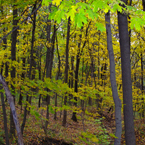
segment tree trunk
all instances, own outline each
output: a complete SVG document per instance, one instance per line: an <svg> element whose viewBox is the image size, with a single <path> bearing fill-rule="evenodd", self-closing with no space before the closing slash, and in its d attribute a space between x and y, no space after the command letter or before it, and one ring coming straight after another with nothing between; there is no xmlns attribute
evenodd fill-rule
<svg viewBox="0 0 145 145"><path fill-rule="evenodd" d="M73 88L73 84L74 80L73 81L74 77L73 79L74 67L74 56L72 56L71 59L71 66L70 79L70 84L69 82L70 86L68 86L72 89ZM72 105L71 99L73 99L73 95L71 93L69 96L69 105Z"/></svg>
<svg viewBox="0 0 145 145"><path fill-rule="evenodd" d="M14 98L11 93L5 81L4 77L0 74L0 83L2 84L5 91L5 92L8 102L9 103L12 114L13 119L15 126L15 127L17 131L18 141L18 145L24 145L21 131L17 115L14 102Z"/></svg>
<svg viewBox="0 0 145 145"><path fill-rule="evenodd" d="M76 65L75 78L75 88L74 90L77 94L78 90L78 76L79 70L80 56L80 44L79 42L78 48L79 48L76 59ZM73 114L71 119L76 122L77 122L76 112L74 111L73 110ZM75 103L74 101L74 106L77 106L77 97L74 97ZM80 38L81 40L81 35Z"/></svg>
<svg viewBox="0 0 145 145"><path fill-rule="evenodd" d="M143 82L144 79L143 74L143 52L141 52L141 88L142 96L143 96L144 89ZM144 97L142 97L142 111L141 114L142 114L141 117L144 118Z"/></svg>
<svg viewBox="0 0 145 145"><path fill-rule="evenodd" d="M9 145L9 138L8 133L7 120L6 111L5 107L4 96L2 92L1 93L1 99L3 112L4 126L5 131L6 145ZM1 87L0 90L2 89Z"/></svg>
<svg viewBox="0 0 145 145"><path fill-rule="evenodd" d="M6 107L5 109L4 95L2 91L1 94L1 100L3 112L3 117L4 125L5 133L6 145L9 145L9 138L8 133L7 120ZM3 43L3 46L5 50L7 47L7 40L5 37L3 40L4 45ZM0 7L0 8L2 15L4 15L3 10L3 6ZM8 71L6 72L5 70L5 74L6 78L8 75ZM5 35L5 31L6 31L4 27L3 32L4 36ZM3 72L3 66L1 69L1 75ZM5 64L5 68L7 68L7 61ZM2 90L2 88L0 85L0 90ZM4 22L3 25L5 24ZM5 57L7 57L6 55Z"/></svg>
<svg viewBox="0 0 145 145"><path fill-rule="evenodd" d="M22 62L22 67L23 65L22 70L21 78L22 80L22 86L23 84L25 77L25 67L26 59L26 55L25 57L26 53L24 49L23 51ZM22 87L20 89L20 95L18 104L21 105L21 112L22 110L22 104L23 96L22 91ZM24 40L27 41L25 38L26 38L26 35L24 35ZM27 22L24 24L27 25ZM25 41L24 46L26 43Z"/></svg>
<svg viewBox="0 0 145 145"><path fill-rule="evenodd" d="M65 83L68 83L68 66L69 68L68 64L69 65L68 59L69 53L69 46L70 32L70 24L71 26L70 20L70 16L68 19L67 31L66 46L66 56L65 71ZM65 126L66 125L67 115L67 111L68 110L64 109L63 120L62 125ZM64 98L64 105L67 105L67 94Z"/></svg>
<svg viewBox="0 0 145 145"><path fill-rule="evenodd" d="M37 55L39 59L38 65L39 75L39 79L40 81L42 77L41 76L41 49L43 48L39 47L39 54ZM41 103L41 94L39 94L39 97L38 106L40 109Z"/></svg>
<svg viewBox="0 0 145 145"><path fill-rule="evenodd" d="M36 62L35 64L34 55L33 57L35 50L34 52L34 47L35 35L34 37L35 33L36 21L36 13L34 13L33 18L33 28L32 33L31 48L31 54L30 65L29 74L28 75L29 79L33 80L34 78L35 80L35 70L33 70L33 73L32 72L32 67L35 67L33 69L36 67ZM26 121L27 113L28 112L27 109L27 102L24 110L24 116L23 121L21 127L21 131L23 135L23 133ZM30 98L27 91L26 102L30 101L28 102L31 103L31 95ZM34 12L36 9L36 5L37 5L35 2L33 9ZM31 75L32 74L32 78Z"/></svg>
<svg viewBox="0 0 145 145"><path fill-rule="evenodd" d="M15 32L14 30L11 36L12 41L11 46L11 59L12 61L16 61L16 47L17 37L18 31L16 30ZM17 18L18 14L17 10L16 5L13 5L13 29L15 29L15 26L16 28L18 22ZM10 113L10 134L11 138L14 134L15 137L15 128L13 119L11 110ZM13 81L15 77L16 70L14 66L12 66L11 75L11 77L14 84L14 81ZM15 88L12 84L11 86L12 90L12 91L13 96L15 92ZM15 103L15 99L14 97L14 101Z"/></svg>
<svg viewBox="0 0 145 145"><path fill-rule="evenodd" d="M8 64L9 63L5 62L5 75L7 78L8 74ZM6 36L3 40L3 46L6 51L7 45L7 39ZM3 6L1 5L0 9L2 14L2 18L4 15ZM4 26L3 30L3 34L4 36L6 32L6 28ZM6 60L7 56L6 54L4 58L5 58ZM2 24L5 25L5 22ZM0 69L3 70L3 69L4 68ZM2 72L1 73L2 75Z"/></svg>
<svg viewBox="0 0 145 145"><path fill-rule="evenodd" d="M46 60L46 78L51 78L51 66L50 68L51 62L51 56L52 58L51 54L51 50L52 52L50 44L51 42L50 36L51 30L51 19L50 21L47 17L47 25L46 29L47 35L46 37L48 45L45 47L47 47ZM50 101L50 97L47 93L46 100L43 98L42 97L43 102L46 101L47 108L46 117L47 120L46 120L44 129L45 133L46 134L47 134L47 130L49 115L49 109ZM51 6L50 4L48 8L49 10L51 13ZM46 90L46 91L50 91L47 87Z"/></svg>
<svg viewBox="0 0 145 145"><path fill-rule="evenodd" d="M107 46L109 55L110 65L110 77L112 90L113 98L115 105L115 117L116 129L115 136L118 138L115 138L115 140L114 145L120 145L121 143L121 135L122 131L121 114L121 100L119 98L118 94L116 81L115 70L114 51L113 53L112 38L111 32L110 19L110 12L106 13L108 14L105 14L106 27L107 39Z"/></svg>
<svg viewBox="0 0 145 145"><path fill-rule="evenodd" d="M76 58L76 64L75 79L75 92L78 92L78 80L79 70L80 58L82 54L83 50L83 49L85 46L87 41L85 40L81 49L81 42L82 34L80 34L80 42L78 44L78 50ZM73 112L72 117L71 119L76 122L77 122L76 112ZM87 28L86 29L86 35L85 36L87 40L88 30L91 23L91 21L90 21ZM75 102L74 105L77 106L77 97L74 97ZM82 32L83 28L83 26L81 29Z"/></svg>
<svg viewBox="0 0 145 145"><path fill-rule="evenodd" d="M59 79L60 69L61 64L59 52L58 47L57 35L56 37L57 47L58 61L59 61L58 66L58 71L56 76L56 80L58 80ZM56 95L55 98L55 107L57 107L57 93L54 95ZM55 108L54 120L58 119L57 118L57 113Z"/></svg>
<svg viewBox="0 0 145 145"><path fill-rule="evenodd" d="M136 144L135 137L134 127L133 114L132 96L132 91L131 74L130 57L129 37L128 28L127 15L125 14L121 14L119 11L118 13L118 17L119 35L120 40L121 58L122 76L123 92L124 116L125 131L125 135L126 145L134 145ZM127 1L125 0L121 0L126 4Z"/></svg>
<svg viewBox="0 0 145 145"><path fill-rule="evenodd" d="M31 48L31 53L30 64L29 79L33 80L34 82L35 78L35 75L36 71L35 73L36 65L36 60L35 62L36 54L36 48L34 48L35 36L36 22L36 13L34 13L32 21L33 21L32 25L33 25L32 33ZM31 105L31 103L32 95L31 97L30 95L28 100L30 105ZM36 8L37 2L36 1L33 8L33 12ZM33 88L30 89L32 90L30 91L35 92L35 89ZM28 113L29 115L30 112L30 107Z"/></svg>
<svg viewBox="0 0 145 145"><path fill-rule="evenodd" d="M142 88L141 86L142 94L142 96L143 96L144 88L144 82L143 84L144 80L143 69L144 69L143 64L144 66L143 61L143 52L141 52L141 84ZM144 110L145 112L144 103L144 97L143 97L142 97L142 101L143 105L142 104L142 109L143 113L142 111L142 116L144 119ZM145 10L145 1L143 0L142 0L143 10L144 12Z"/></svg>
<svg viewBox="0 0 145 145"><path fill-rule="evenodd" d="M54 52L55 42L56 30L56 26L54 23L54 29L52 39L52 48L49 48L49 50L47 50L51 52L47 52L49 54L46 54L50 56L49 61L48 63L47 61L48 65L46 71L46 76L47 78L51 78L52 74L51 76L53 62ZM49 118L49 109L50 101L50 97L51 96L47 95L46 100L47 108L47 112L46 117L48 121ZM45 124L45 130L47 128L48 122L47 120ZM48 89L47 87L47 91L51 91Z"/></svg>
<svg viewBox="0 0 145 145"><path fill-rule="evenodd" d="M24 70L25 72L25 64L26 60L25 55L25 51L24 53L24 58L23 56L22 61L23 65L22 63L23 67L22 73L21 77L23 83L24 82L25 74ZM21 105L21 110L22 108L22 101L23 99L22 88L20 88L20 95L18 104ZM23 85L23 84L22 83L22 85Z"/></svg>
<svg viewBox="0 0 145 145"><path fill-rule="evenodd" d="M80 41L79 39L80 42L78 44L78 51L77 49L78 53L77 51L76 61L76 65L75 78L75 83L74 90L77 94L78 90L78 81L79 67L81 52L80 51L81 47L80 49L81 43L82 34L79 35L80 39L79 37ZM73 110L72 118L71 119L76 122L77 122L76 112L74 111ZM74 101L74 106L77 106L77 97L74 97L75 103ZM82 32L83 28L83 26L81 29Z"/></svg>

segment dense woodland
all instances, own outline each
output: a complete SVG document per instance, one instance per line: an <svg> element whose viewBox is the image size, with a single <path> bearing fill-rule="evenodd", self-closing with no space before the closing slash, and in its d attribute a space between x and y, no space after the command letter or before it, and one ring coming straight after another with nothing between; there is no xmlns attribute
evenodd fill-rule
<svg viewBox="0 0 145 145"><path fill-rule="evenodd" d="M145 104L144 99L145 81L144 77L145 57L145 50L144 46L145 40L145 0L135 0L59 0L0 0L0 84L1 95L0 106L0 145L4 144L9 145L23 144L30 145L51 145L55 144L70 145L122 145L143 145L145 141Z"/></svg>

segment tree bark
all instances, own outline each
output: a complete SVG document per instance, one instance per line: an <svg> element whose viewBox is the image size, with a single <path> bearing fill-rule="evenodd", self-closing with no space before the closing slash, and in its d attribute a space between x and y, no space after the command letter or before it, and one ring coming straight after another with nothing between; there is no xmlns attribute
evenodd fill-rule
<svg viewBox="0 0 145 145"><path fill-rule="evenodd" d="M33 15L36 11L37 13L37 11L41 6L41 2L43 1L40 1L40 5L37 7L39 8L37 8L23 20L20 24L22 24L27 20L28 20L29 17L30 19L31 15ZM16 27L14 29L8 33L0 40L0 45L4 39L15 31L17 31L18 28L19 30L20 25Z"/></svg>
<svg viewBox="0 0 145 145"><path fill-rule="evenodd" d="M53 62L54 54L55 40L56 34L57 28L56 30L56 26L54 23L54 29L52 39L51 43L52 41L52 47L50 48L49 49L47 53L49 53L46 55L49 55L49 61L46 63L48 63L47 66L46 76L47 78L51 78L52 74L51 76ZM46 100L47 108L47 112L46 116L47 120L49 119L49 109L50 101L50 97L51 96L47 95ZM45 128L47 128L48 122L48 121L46 121ZM48 89L47 87L47 91L51 91Z"/></svg>
<svg viewBox="0 0 145 145"><path fill-rule="evenodd" d="M27 50L23 50L22 63L22 67L23 65L22 70L21 78L22 80L22 86L23 84L25 77L25 70L26 56L25 57L26 53L25 51ZM22 104L23 96L22 91L22 87L20 89L20 95L18 104L21 105L21 111L22 109ZM25 40L24 45L25 47L27 40L25 38L27 37L25 36L29 34L24 34L24 40ZM27 25L27 21L26 20L25 25Z"/></svg>
<svg viewBox="0 0 145 145"><path fill-rule="evenodd" d="M28 75L29 79L33 80L34 78L35 80L35 72L34 68L36 67L36 63L34 59L34 54L35 50L34 52L34 47L35 35L34 37L35 33L36 21L36 13L34 13L33 18L33 26L32 33L31 48L31 54L30 65L29 74ZM23 122L21 126L21 131L23 135L23 133L26 121L27 115L27 111L28 113L27 108L27 102L24 110L24 115ZM27 93L26 99L26 103L28 100L31 105L31 96L27 95L29 94ZM33 9L34 12L36 9L36 5L37 5L35 2ZM33 69L33 73L32 71L32 67L34 67Z"/></svg>
<svg viewBox="0 0 145 145"><path fill-rule="evenodd" d="M115 140L114 145L120 145L121 143L121 135L122 131L121 114L121 100L119 98L118 94L116 81L115 70L114 51L113 53L112 38L111 30L110 21L110 12L106 13L108 14L105 14L106 27L107 39L107 46L109 55L110 65L110 74L111 86L112 90L113 98L115 105L115 117L116 129L115 136L118 138L115 138Z"/></svg>
<svg viewBox="0 0 145 145"><path fill-rule="evenodd" d="M142 88L141 86L142 93L142 97L143 95L144 89L144 82L143 84L144 78L143 71L144 67L143 64L144 66L143 61L143 52L141 52L141 84ZM144 98L143 96L142 98L142 103L143 103L142 107L143 113L142 111L142 116L144 119L144 110L145 112L144 103ZM145 0L142 0L143 11L145 11Z"/></svg>
<svg viewBox="0 0 145 145"><path fill-rule="evenodd" d="M11 46L11 59L12 61L16 61L16 47L17 37L18 31L16 30L17 31L13 31L12 35L11 36L12 41ZM18 19L17 21L18 12L16 6L17 5L13 5L13 29L15 29L16 25L17 27ZM11 110L10 113L10 134L11 138L14 134L15 137L15 128L13 119ZM14 66L12 66L11 75L11 77L14 84L14 81L13 81L15 77L16 73L16 70ZM12 94L16 93L15 92L15 88L14 85L11 85L12 90ZM15 103L15 99L14 97L14 101Z"/></svg>
<svg viewBox="0 0 145 145"><path fill-rule="evenodd" d="M74 87L75 90L73 91L78 92L78 80L79 70L80 58L82 54L83 50L83 49L85 46L87 41L85 40L81 49L81 44L82 34L80 34L79 38L80 36L80 41L79 39L80 42L78 44L78 50L76 58L76 64L75 79L75 89ZM77 122L76 112L74 111L72 115L72 118L71 119L76 122ZM87 40L88 30L91 23L91 21L90 21L87 28L86 29L86 33L85 36ZM75 106L77 106L77 97L74 97L75 102L74 103ZM83 26L81 29L82 32L83 28Z"/></svg>
<svg viewBox="0 0 145 145"><path fill-rule="evenodd" d="M60 70L61 62L59 53L58 46L57 35L56 37L57 47L58 61L58 70L56 76L56 80L60 79L59 78ZM57 96L58 94L56 92L55 96L56 94L55 99L55 107L57 107ZM57 113L55 108L54 120L58 119L57 118Z"/></svg>
<svg viewBox="0 0 145 145"><path fill-rule="evenodd" d="M78 76L79 70L80 56L80 44L79 42L78 47L79 48L76 58L76 65L75 78L75 88L74 90L77 94L78 90ZM73 114L71 119L76 122L77 122L76 112L74 111L73 110ZM77 106L77 97L74 97L75 103L74 101L74 106ZM81 35L80 38L81 39ZM80 40L80 41L81 41L82 40Z"/></svg>
<svg viewBox="0 0 145 145"><path fill-rule="evenodd" d="M68 59L69 53L69 46L70 32L70 24L71 26L70 20L70 16L68 19L67 31L66 46L66 56L65 71L65 83L68 83L68 66L69 68L68 64L69 65ZM67 115L67 111L68 110L64 109L63 120L62 125L65 126L66 125ZM67 94L64 99L64 105L67 105Z"/></svg>
<svg viewBox="0 0 145 145"><path fill-rule="evenodd" d="M40 50L38 51L39 55L38 53L37 56L39 59L38 64L39 76L39 80L43 79L42 78L41 73L41 56L42 58L41 52L41 48L42 50L41 46L37 48ZM41 97L42 99L41 94L39 94L39 98L38 105L39 109L41 105Z"/></svg>
<svg viewBox="0 0 145 145"><path fill-rule="evenodd" d="M15 125L16 131L17 129L18 143L20 145L24 145L21 131L17 115L14 103L14 98L10 92L10 91L5 81L5 80L1 74L0 75L0 83L2 84L5 91L6 96L9 103L11 109L12 115Z"/></svg>
<svg viewBox="0 0 145 145"><path fill-rule="evenodd" d="M7 117L5 105L4 96L3 92L1 92L1 100L3 112L3 117L4 125L5 133L6 145L9 145L9 139L8 132L7 121ZM4 45L3 43L3 46L5 50L7 47L7 40L5 37L3 40ZM4 14L3 11L3 6L0 7L0 9L3 17ZM8 74L8 72L6 69L5 71L5 75L7 78ZM6 29L4 27L3 32L4 36L5 34ZM3 66L1 69L1 75L3 72ZM5 68L7 68L7 61L5 64ZM0 85L0 90L2 90L2 88ZM4 22L3 25L5 24ZM5 57L7 57L6 55Z"/></svg>
<svg viewBox="0 0 145 145"><path fill-rule="evenodd" d="M131 75L130 57L130 53L129 38L128 26L127 15L123 13L118 12L118 18L119 34L120 42L121 56L121 60L122 76L123 92L124 116L125 131L125 135L126 145L134 145L136 144L135 137L134 127L133 114L132 94L132 90ZM125 0L121 0L126 4L127 1Z"/></svg>
<svg viewBox="0 0 145 145"><path fill-rule="evenodd" d="M51 19L50 21L47 17L47 25L46 29L47 35L46 37L48 45L45 47L47 47L46 60L46 78L51 78L51 65L50 67L51 63L51 56L52 58L51 53L52 55L51 50L51 46L50 45L51 41L50 37L51 29ZM46 135L47 133L47 129L46 129L48 125L49 113L50 98L50 97L47 93L46 100L43 98L43 101L46 101L47 108L46 117L47 121L46 119L44 130ZM48 8L49 10L51 13L51 6L50 4ZM48 90L50 89L46 88L47 91L50 91Z"/></svg>
<svg viewBox="0 0 145 145"><path fill-rule="evenodd" d="M73 72L74 74L74 56L72 56L71 59L71 69L69 81L71 82L69 82L69 86L72 90L73 86L74 82L73 84L74 80L73 76L74 78ZM69 105L72 105L71 99L73 99L73 95L71 93L69 96Z"/></svg>
<svg viewBox="0 0 145 145"><path fill-rule="evenodd" d="M7 120L6 111L5 107L4 96L2 92L1 93L1 99L3 112L4 126L5 131L6 145L9 145L9 138L8 133ZM1 87L0 89L2 89Z"/></svg>
<svg viewBox="0 0 145 145"><path fill-rule="evenodd" d="M143 95L144 90L143 79L144 81L143 70L143 52L141 52L141 87L142 97ZM145 111L144 106L144 98L143 96L142 98L142 110L141 115L142 113L141 117L144 118L144 109Z"/></svg>

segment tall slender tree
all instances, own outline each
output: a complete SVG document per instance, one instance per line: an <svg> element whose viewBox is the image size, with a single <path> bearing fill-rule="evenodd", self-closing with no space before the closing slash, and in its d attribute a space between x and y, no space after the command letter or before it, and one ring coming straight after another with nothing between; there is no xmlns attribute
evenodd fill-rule
<svg viewBox="0 0 145 145"><path fill-rule="evenodd" d="M118 17L119 35L120 41L121 57L121 61L122 75L123 93L123 103L124 111L123 109L124 115L125 133L125 135L126 145L134 145L136 144L134 128L133 113L132 95L132 90L131 73L130 56L130 51L129 38L128 25L127 16L124 11L123 13L118 12ZM126 4L127 4L127 0L121 0ZM125 5L121 6L124 7L125 7Z"/></svg>
<svg viewBox="0 0 145 145"><path fill-rule="evenodd" d="M65 83L68 83L68 72L69 64L68 60L69 56L69 46L70 32L70 28L71 22L70 17L68 18L67 31L66 46L66 56L65 71ZM62 125L65 126L66 125L67 115L67 111L68 110L64 109L63 120ZM67 93L64 98L64 105L67 105Z"/></svg>
<svg viewBox="0 0 145 145"><path fill-rule="evenodd" d="M143 51L142 49L141 56L141 88L142 94L143 96L144 88L144 82L143 84L144 80L144 76L143 74L144 68L144 63L143 65L144 61L143 63L144 56ZM144 110L145 112L144 105L144 97L142 97L142 105L143 103L142 108L142 116L144 119L144 112L145 114ZM145 0L142 0L143 11L145 11Z"/></svg>
<svg viewBox="0 0 145 145"><path fill-rule="evenodd" d="M111 86L112 90L113 98L115 105L115 116L116 128L116 132L115 134L117 138L115 138L115 140L114 145L120 145L121 143L121 135L122 131L121 116L121 100L119 98L118 94L116 81L115 70L115 66L114 55L112 43L111 27L110 22L110 12L106 13L108 14L105 14L106 27L107 39L107 47L109 55L110 65L110 74Z"/></svg>
<svg viewBox="0 0 145 145"><path fill-rule="evenodd" d="M34 56L35 52L34 47L35 35L36 21L36 11L33 16L33 20L32 18L33 22L32 36L31 43L31 51L30 56L31 54L30 63L29 73L28 75L29 79L34 80L35 78L35 72L34 68L36 67L35 57ZM23 133L26 121L27 113L27 104L26 104L24 112L24 115L23 122L21 126L21 131L23 135ZM31 105L31 95L30 97L27 93L26 100L27 102L28 100ZM31 11L35 11L36 9L37 2L35 2L33 6L33 10ZM33 88L32 91L34 91Z"/></svg>
<svg viewBox="0 0 145 145"><path fill-rule="evenodd" d="M47 42L48 46L47 44L46 60L46 78L51 78L51 66L50 68L51 62L51 56L52 58L51 53L51 46L50 45L51 41L50 37L51 29L51 20L47 18L47 28L46 26L47 37L46 35ZM47 131L46 127L47 128L49 116L49 109L50 101L50 97L47 93L46 99L47 111L46 115L46 119L47 119L45 123L45 135ZM50 4L48 8L49 10L51 13L51 6ZM50 91L48 90L50 89L46 88L47 91Z"/></svg>
<svg viewBox="0 0 145 145"><path fill-rule="evenodd" d="M13 62L16 61L16 49L17 37L18 31L16 30L14 31L13 32L11 36L12 43L11 44L11 59ZM17 7L14 3L13 8L13 29L15 29L15 27L16 27L18 23L18 18L17 20L18 12ZM13 119L12 113L10 110L10 136L13 137L11 136L15 135L15 127ZM14 81L14 79L16 75L16 69L13 65L12 67L11 74L12 81ZM13 96L15 92L15 88L14 85L11 85L12 90L12 94Z"/></svg>

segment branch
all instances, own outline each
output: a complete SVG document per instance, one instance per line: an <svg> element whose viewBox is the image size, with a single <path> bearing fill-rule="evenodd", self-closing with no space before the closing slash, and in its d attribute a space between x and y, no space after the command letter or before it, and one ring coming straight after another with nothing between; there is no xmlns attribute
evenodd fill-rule
<svg viewBox="0 0 145 145"><path fill-rule="evenodd" d="M15 27L12 31L11 31L4 36L0 41L0 45L4 39L9 35L18 29L19 29L20 26ZM38 7L38 8L35 9L32 13L28 15L29 16L25 18L20 24L24 23L28 18L32 15L41 7L41 2L39 6Z"/></svg>

